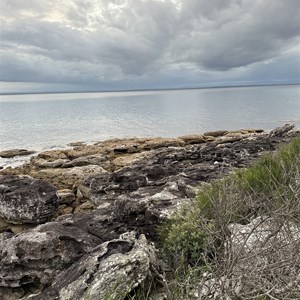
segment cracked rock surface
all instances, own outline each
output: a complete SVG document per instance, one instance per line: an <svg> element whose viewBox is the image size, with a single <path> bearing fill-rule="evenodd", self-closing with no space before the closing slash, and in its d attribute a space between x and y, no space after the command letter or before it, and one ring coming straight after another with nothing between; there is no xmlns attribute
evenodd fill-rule
<svg viewBox="0 0 300 300"><path fill-rule="evenodd" d="M288 141L297 134L291 124L274 130L270 134L259 130L244 130L235 132L221 131L182 137L175 139L140 139L112 140L92 145L80 145L68 150L45 151L32 158L30 162L14 169L8 168L0 171L0 275L0 299L7 300L23 299L28 300L105 299L109 294L112 299L116 299L142 284L147 284L152 266L157 264L153 243L157 241L156 227L164 220L168 219L182 205L189 202L195 195L198 184L222 177L237 168L245 167L266 151L274 151L278 145Z"/></svg>

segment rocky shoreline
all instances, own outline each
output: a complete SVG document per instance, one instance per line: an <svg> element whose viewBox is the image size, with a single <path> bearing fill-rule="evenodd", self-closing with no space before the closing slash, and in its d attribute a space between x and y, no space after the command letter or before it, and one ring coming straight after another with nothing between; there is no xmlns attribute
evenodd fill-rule
<svg viewBox="0 0 300 300"><path fill-rule="evenodd" d="M262 154L269 151L274 151L280 144L288 142L299 133L293 125L287 124L270 132L251 129L235 131L218 131L169 139L159 138L114 139L90 145L78 144L69 149L46 151L32 157L28 163L16 168L8 168L0 170L0 298L5 300L20 299L105 299L109 294L114 299L123 299L119 297L154 278L160 271L160 266L156 259L157 225L169 218L182 204L187 203L195 196L200 184L220 178L236 169L245 167Z"/></svg>

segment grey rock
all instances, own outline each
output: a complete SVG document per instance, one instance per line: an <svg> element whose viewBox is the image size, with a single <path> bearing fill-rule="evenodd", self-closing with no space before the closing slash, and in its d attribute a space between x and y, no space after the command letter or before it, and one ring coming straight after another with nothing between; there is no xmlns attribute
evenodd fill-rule
<svg viewBox="0 0 300 300"><path fill-rule="evenodd" d="M74 202L75 200L75 194L71 191L73 190L67 189L62 189L64 190L59 190L57 191L58 199L59 204L70 204Z"/></svg>
<svg viewBox="0 0 300 300"><path fill-rule="evenodd" d="M25 296L25 292L22 288L16 289L10 289L10 290L3 288L0 287L0 299L3 300L14 300L23 298L24 294Z"/></svg>
<svg viewBox="0 0 300 300"><path fill-rule="evenodd" d="M36 166L42 168L57 168L61 167L69 161L68 159L57 159L53 161L49 161L45 159L41 158L35 158L30 161Z"/></svg>
<svg viewBox="0 0 300 300"><path fill-rule="evenodd" d="M15 176L0 176L0 216L12 223L20 224L27 223L37 224L45 222L52 218L57 211L58 203L56 192L56 188L47 182L42 180L32 178L28 176L23 177Z"/></svg>
<svg viewBox="0 0 300 300"><path fill-rule="evenodd" d="M244 225L238 224L229 224L229 230L231 234L229 238L230 250L236 254L243 255L250 253L258 252L263 253L264 248L266 249L271 246L275 245L280 248L284 248L288 244L293 247L298 243L300 248L300 225L292 222L278 220L265 216L261 216L254 219L248 224ZM259 256L255 256L256 262L259 258Z"/></svg>
<svg viewBox="0 0 300 300"><path fill-rule="evenodd" d="M67 268L85 254L91 251L93 248L102 243L105 237L101 238L101 232L93 233L97 231L97 227L93 228L93 224L101 225L101 217L82 216L81 218L61 218L59 221L46 223L35 228L16 235L5 233L0 234L0 287L5 288L21 288L30 285L38 288L48 284L53 280L54 276L63 269ZM114 234L108 238L115 238L119 234Z"/></svg>
<svg viewBox="0 0 300 300"><path fill-rule="evenodd" d="M5 158L12 158L16 156L27 156L36 153L36 151L23 149L12 149L10 150L5 150L0 152L0 157Z"/></svg>
<svg viewBox="0 0 300 300"><path fill-rule="evenodd" d="M285 124L284 126L275 128L275 129L270 132L270 137L275 137L273 136L282 137L288 134L288 132L290 132L293 128L294 130L295 125L293 124Z"/></svg>
<svg viewBox="0 0 300 300"><path fill-rule="evenodd" d="M92 175L85 181L85 185L91 188L90 199L95 205L99 205L106 201L114 201L119 195L127 194L137 190L143 187L163 187L164 183L175 181L184 181L183 185L197 186L200 182L204 182L221 177L238 167L245 167L253 160L259 156L262 152L275 150L278 144L285 139L282 137L274 136L272 137L267 134L259 134L261 135L248 137L234 136L208 143L196 145L190 145L183 147L172 147L160 149L155 151L145 159L134 161L130 164L115 172Z"/></svg>
<svg viewBox="0 0 300 300"><path fill-rule="evenodd" d="M107 297L112 300L121 298L144 281L150 273L151 264L155 262L155 255L154 248L147 241L145 236L141 235L138 240L132 239L125 236L102 244L97 247L87 255L83 256L79 261L74 264L68 269L57 276L52 284L50 288L46 289L40 294L27 298L33 300L52 300L56 299L73 300L101 300Z"/></svg>
<svg viewBox="0 0 300 300"><path fill-rule="evenodd" d="M88 198L97 208L90 212L61 216L56 221L41 225L16 235L7 232L0 235L0 298L6 295L22 295L27 299L41 300L68 299L104 299L109 293L112 299L119 299L118 293L124 294L146 280L152 264L155 260L153 247L146 242L145 235L148 240L157 241L156 228L160 222L169 218L181 206L189 203L195 195L195 190L198 185L220 177L236 168L246 166L263 152L275 150L279 143L291 139L290 130L282 134L264 134L254 135L250 132L243 136L238 133L219 138L208 138L214 142L205 143L192 137L188 146L183 140L166 142L160 140L148 146L156 150L148 151L145 159L132 159L127 148L113 146L113 159L119 159L125 151L129 162L118 165L124 168L111 172L104 171L105 156L94 154L78 158L77 154L65 157L58 154L50 160L75 158L59 168L37 171L38 176L43 173L52 174L56 180L59 175L60 189L68 187L72 189L71 200L76 193L77 200ZM238 278L240 273L245 275L245 269L234 269ZM127 233L133 231L140 237L136 241L135 236ZM213 282L214 286L219 284L218 279L210 278ZM224 276L221 281L226 285L228 281ZM3 195L7 190L2 186ZM74 185L74 178L79 182Z"/></svg>
<svg viewBox="0 0 300 300"><path fill-rule="evenodd" d="M71 161L65 162L62 166L63 168L78 167L90 165L97 165L102 167L105 169L109 167L110 163L108 159L105 155L101 154L96 154L98 155L89 155L76 158Z"/></svg>

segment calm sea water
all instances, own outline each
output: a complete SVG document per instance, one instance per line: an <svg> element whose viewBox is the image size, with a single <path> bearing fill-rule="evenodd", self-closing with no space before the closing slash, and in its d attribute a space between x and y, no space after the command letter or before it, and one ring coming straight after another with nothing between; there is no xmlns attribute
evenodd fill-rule
<svg viewBox="0 0 300 300"><path fill-rule="evenodd" d="M174 137L187 134L202 133L209 130L251 128L271 129L287 122L294 122L300 128L300 85L292 86L276 86L204 89L133 92L92 93L38 94L16 95L0 95L0 150L15 148L46 149L54 146L62 147L71 142L78 141L92 142L117 137L146 137L153 136Z"/></svg>

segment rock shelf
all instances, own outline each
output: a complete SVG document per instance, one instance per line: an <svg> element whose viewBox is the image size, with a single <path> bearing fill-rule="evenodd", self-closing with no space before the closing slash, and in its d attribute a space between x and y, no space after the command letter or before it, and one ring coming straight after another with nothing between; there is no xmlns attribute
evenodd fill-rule
<svg viewBox="0 0 300 300"><path fill-rule="evenodd" d="M120 293L125 293L150 279L159 269L155 256L156 229L158 224L167 219L183 204L191 200L196 194L199 184L220 178L238 168L244 168L263 153L276 150L279 144L287 142L299 132L288 124L269 133L259 130L221 131L166 139L162 138L142 138L110 140L92 145L76 144L72 149L45 151L31 158L30 162L15 168L7 168L0 171L0 260L0 298L5 300L20 299L102 299L111 292L112 299L116 299Z"/></svg>

